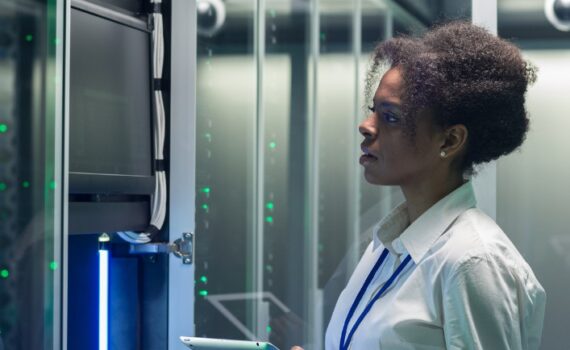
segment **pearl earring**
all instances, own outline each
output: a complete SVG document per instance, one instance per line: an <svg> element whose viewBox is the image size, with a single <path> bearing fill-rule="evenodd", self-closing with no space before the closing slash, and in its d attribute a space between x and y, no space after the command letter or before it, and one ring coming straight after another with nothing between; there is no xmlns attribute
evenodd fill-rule
<svg viewBox="0 0 570 350"><path fill-rule="evenodd" d="M447 157L446 156L446 152L445 151L441 151L440 156L443 158Z"/></svg>

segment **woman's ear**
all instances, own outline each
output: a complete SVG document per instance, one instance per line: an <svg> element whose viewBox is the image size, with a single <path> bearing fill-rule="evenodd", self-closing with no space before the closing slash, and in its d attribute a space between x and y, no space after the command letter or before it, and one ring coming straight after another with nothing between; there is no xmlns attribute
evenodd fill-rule
<svg viewBox="0 0 570 350"><path fill-rule="evenodd" d="M468 136L468 131L466 127L462 124L458 124L447 127L444 131L444 137L443 142L440 148L440 154L442 158L450 158L454 159L458 156L462 155L466 149Z"/></svg>

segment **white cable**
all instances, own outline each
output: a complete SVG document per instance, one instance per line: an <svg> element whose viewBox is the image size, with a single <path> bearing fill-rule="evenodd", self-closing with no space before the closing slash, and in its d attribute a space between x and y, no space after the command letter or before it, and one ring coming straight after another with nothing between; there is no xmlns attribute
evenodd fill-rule
<svg viewBox="0 0 570 350"><path fill-rule="evenodd" d="M167 192L166 175L164 170L157 170L155 173L155 189L154 193L151 197L151 214L150 225L155 227L160 230L165 220L166 212ZM164 148L166 128L166 120L164 104L162 93L160 90L154 90L154 102L156 120L153 133L154 141L154 159L160 161L164 159ZM163 18L161 13L152 13L153 18L154 28L152 33L153 43L153 75L154 79L162 79L162 74L164 62L164 45ZM149 243L151 240L151 233L147 232L138 233L137 232L118 232L118 235L124 240L130 243L137 244ZM163 0L151 0L151 4L161 4Z"/></svg>

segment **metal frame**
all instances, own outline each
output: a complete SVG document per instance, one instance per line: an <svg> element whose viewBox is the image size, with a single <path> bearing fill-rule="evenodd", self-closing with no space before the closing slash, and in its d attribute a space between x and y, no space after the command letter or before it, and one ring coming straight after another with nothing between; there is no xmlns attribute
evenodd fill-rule
<svg viewBox="0 0 570 350"><path fill-rule="evenodd" d="M264 259L264 198L265 194L264 189L265 154L264 150L265 130L265 112L263 103L264 99L263 90L265 47L265 0L256 0L255 6L254 35L254 55L256 71L256 94L255 123L254 123L256 139L253 152L254 158L252 173L254 176L253 182L255 190L254 194L253 211L253 220L252 245L253 257L252 262L253 273L252 283L253 291L259 293L263 291ZM252 303L252 314L251 321L256 331L256 335L261 334L260 329L260 320L264 319L263 312L264 311L261 299L255 299Z"/></svg>
<svg viewBox="0 0 570 350"><path fill-rule="evenodd" d="M61 123L63 126L63 139L60 147L63 158L61 168L63 172L62 177L62 205L62 240L61 245L63 250L62 255L61 283L62 287L61 325L62 329L59 333L61 335L60 344L61 347L56 347L54 342L54 349L60 349L67 350L68 326L68 266L69 262L68 239L69 199L68 201L69 191L68 187L69 179L69 152L68 148L69 140L69 98L70 94L69 87L70 65L69 67L70 55L70 24L71 0L61 0L58 6L63 6L64 19L61 30L58 28L59 37L63 37L63 75L63 94L61 115L63 119Z"/></svg>
<svg viewBox="0 0 570 350"><path fill-rule="evenodd" d="M118 11L113 10L109 8L84 0L71 0L71 7L94 15L99 16L105 19L111 20L120 24L129 26L133 28L141 30L147 32L151 32L148 28L148 23L141 19L126 15Z"/></svg>
<svg viewBox="0 0 570 350"><path fill-rule="evenodd" d="M309 231L305 233L305 256L308 263L306 287L307 293L307 317L309 326L308 335L308 342L312 348L320 349L321 338L322 317L318 317L320 308L322 304L318 288L318 268L319 210L319 169L318 165L319 153L319 131L317 98L318 94L318 68L320 52L320 0L312 0L311 4L310 21L310 51L309 62L310 66L308 108L307 146L311 149L308 153L306 166L308 183L308 212L311 217L307 217Z"/></svg>
<svg viewBox="0 0 570 350"><path fill-rule="evenodd" d="M196 101L196 64L197 36L196 1L172 0L171 45L171 91L170 134L169 214L170 242L180 238L184 232L193 232L195 227L195 177L196 155L195 149ZM181 336L194 336L194 265L187 265L179 258L170 253L169 258L168 298L168 350L185 348L178 338Z"/></svg>

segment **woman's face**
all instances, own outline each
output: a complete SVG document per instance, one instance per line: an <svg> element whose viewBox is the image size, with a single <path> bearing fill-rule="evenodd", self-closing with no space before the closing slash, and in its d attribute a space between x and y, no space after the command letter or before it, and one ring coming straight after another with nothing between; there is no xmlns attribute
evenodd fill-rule
<svg viewBox="0 0 570 350"><path fill-rule="evenodd" d="M426 111L421 112L415 116L415 134L412 139L407 133L400 110L403 88L402 77L398 67L391 69L384 74L374 96L370 114L359 126L359 131L364 137L361 147L363 154L360 159L360 163L364 168L364 174L367 181L372 184L385 185L405 185L420 181L434 172L440 161L441 132L433 124L431 115Z"/></svg>

